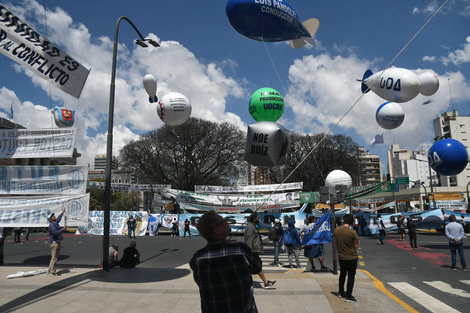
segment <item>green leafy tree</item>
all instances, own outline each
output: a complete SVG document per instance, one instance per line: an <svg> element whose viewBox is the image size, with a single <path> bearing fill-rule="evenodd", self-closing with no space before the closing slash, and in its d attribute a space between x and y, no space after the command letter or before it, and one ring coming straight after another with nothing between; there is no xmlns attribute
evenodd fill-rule
<svg viewBox="0 0 470 313"><path fill-rule="evenodd" d="M174 188L184 190L193 190L195 185L225 185L239 178L242 171L246 171L246 163L243 159L245 144L245 134L233 125L226 123L216 123L196 118L191 118L182 125L175 127L165 125L159 129L143 135L137 141L132 141L120 150L119 161L123 168L136 172L140 183L170 184Z"/></svg>

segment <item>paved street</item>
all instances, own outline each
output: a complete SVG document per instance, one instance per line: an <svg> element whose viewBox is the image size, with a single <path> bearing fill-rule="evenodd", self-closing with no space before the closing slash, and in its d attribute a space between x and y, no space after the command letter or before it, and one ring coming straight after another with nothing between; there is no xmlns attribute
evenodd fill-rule
<svg viewBox="0 0 470 313"><path fill-rule="evenodd" d="M201 237L186 238L164 235L153 237L146 236L136 238L137 246L142 255L142 263L132 270L116 268L107 273L97 269L101 259L102 249L102 236L68 234L64 241L58 265L63 274L59 277L49 277L44 274L26 278L6 279L7 275L46 267L50 258L50 250L44 233L33 234L28 242L13 243L10 236L5 244L5 265L0 268L1 291L0 300L0 312L30 312L33 307L36 312L91 312L96 311L105 312L111 307L120 311L138 311L137 307L149 312L199 312L198 289L192 278L188 262L195 251L206 244ZM377 245L375 237L361 237L360 262L354 293L359 302L350 304L336 297L338 276L328 272L308 272L270 266L273 259L272 245L265 238L266 248L262 257L265 271L269 279L277 279L275 290L262 290L259 277L254 276L255 295L260 312L325 312L466 312L470 293L470 274L461 270L450 271L450 259L446 236L436 233L418 233L418 250L410 250L408 243L399 243L397 234L388 234L385 245ZM120 255L129 241L128 237L112 236L110 242L120 245ZM325 264L332 269L332 244L326 244ZM44 297L50 293L58 306L51 310ZM138 307L129 306L129 299L138 299ZM281 255L281 262L288 264L286 253ZM302 256L302 266L308 267L307 259ZM106 302L97 306L99 302L105 298ZM467 240L466 249L468 254L469 249ZM242 240L238 235L235 239Z"/></svg>

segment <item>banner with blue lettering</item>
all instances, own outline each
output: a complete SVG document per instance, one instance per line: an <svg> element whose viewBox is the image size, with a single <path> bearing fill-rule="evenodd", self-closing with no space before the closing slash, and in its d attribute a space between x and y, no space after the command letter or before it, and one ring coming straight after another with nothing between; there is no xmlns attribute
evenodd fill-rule
<svg viewBox="0 0 470 313"><path fill-rule="evenodd" d="M34 196L26 197L0 197L0 227L48 227L49 223L47 219L50 214L54 212L57 217L61 212L65 207L65 215L60 225L75 226L83 226L88 224L88 218L90 194L85 194L76 196L59 196L39 197Z"/></svg>
<svg viewBox="0 0 470 313"><path fill-rule="evenodd" d="M67 158L72 157L74 149L77 132L77 128L63 128L59 129L0 129L0 158L6 159L9 158Z"/></svg>
<svg viewBox="0 0 470 313"><path fill-rule="evenodd" d="M88 174L87 166L70 166L62 165L60 166L0 166L0 195L25 195L29 196L36 195L56 194L61 195L82 195L86 193L86 189Z"/></svg>
<svg viewBox="0 0 470 313"><path fill-rule="evenodd" d="M0 52L6 56L27 68L54 86L74 97L79 98L82 90L89 74L89 70L56 46L0 3Z"/></svg>
<svg viewBox="0 0 470 313"><path fill-rule="evenodd" d="M332 236L330 224L330 217L331 213L329 211L323 215L316 223L305 232L303 238L302 242L302 246L310 245L327 243L332 242Z"/></svg>

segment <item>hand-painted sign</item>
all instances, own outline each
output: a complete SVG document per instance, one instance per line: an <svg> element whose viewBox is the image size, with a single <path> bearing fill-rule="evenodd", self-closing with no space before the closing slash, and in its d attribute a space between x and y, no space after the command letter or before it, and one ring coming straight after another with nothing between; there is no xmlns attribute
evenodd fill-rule
<svg viewBox="0 0 470 313"><path fill-rule="evenodd" d="M0 158L56 158L71 157L73 153L77 131L77 128L69 128L65 129L0 129Z"/></svg>
<svg viewBox="0 0 470 313"><path fill-rule="evenodd" d="M79 99L82 90L89 74L89 70L84 67L77 61L62 51L46 38L24 22L8 9L0 3L0 53L1 53L22 65L61 90Z"/></svg>

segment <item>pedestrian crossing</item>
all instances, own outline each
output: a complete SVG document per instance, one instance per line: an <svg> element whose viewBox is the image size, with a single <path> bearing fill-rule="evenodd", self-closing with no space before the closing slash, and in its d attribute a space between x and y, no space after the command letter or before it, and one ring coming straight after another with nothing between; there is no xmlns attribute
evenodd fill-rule
<svg viewBox="0 0 470 313"><path fill-rule="evenodd" d="M447 304L439 300L420 289L405 282L392 282L388 284L399 291L405 296L416 302L431 312L436 312L456 313L460 312ZM450 285L450 284L440 281L423 281L426 285L430 286L443 293L445 297L449 297L451 295L466 298L470 298L470 289L464 290ZM470 285L470 280L460 280L460 282L466 285Z"/></svg>

